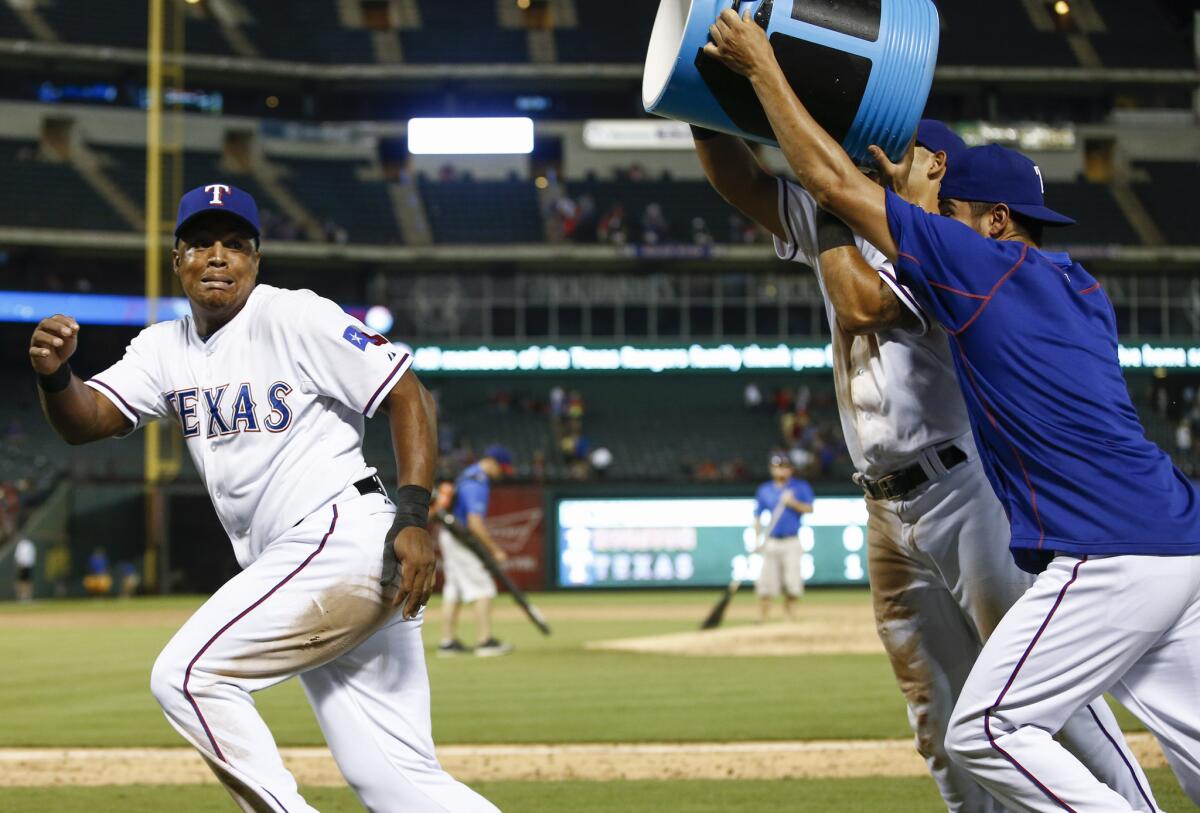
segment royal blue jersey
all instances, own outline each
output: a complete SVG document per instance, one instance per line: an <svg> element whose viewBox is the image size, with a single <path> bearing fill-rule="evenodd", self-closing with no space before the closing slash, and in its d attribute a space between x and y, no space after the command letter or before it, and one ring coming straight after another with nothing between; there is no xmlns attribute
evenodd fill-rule
<svg viewBox="0 0 1200 813"><path fill-rule="evenodd" d="M772 480L760 485L756 493L755 515L760 518L764 532L768 529L770 519L761 519L764 511L772 515L784 490L790 490L794 498L800 502L812 504L814 497L813 490L807 481L792 477L781 488ZM802 515L790 507L785 507L782 512L774 528L770 533L771 538L787 538L797 536L802 522Z"/></svg>
<svg viewBox="0 0 1200 813"><path fill-rule="evenodd" d="M466 526L469 514L476 514L482 517L486 516L490 494L490 480L477 462L465 469L458 477L455 484L455 493L452 513L461 526Z"/></svg>
<svg viewBox="0 0 1200 813"><path fill-rule="evenodd" d="M1161 449L1146 439L1119 365L1114 310L1096 279L1066 254L1041 251L1018 242L988 240L952 218L929 214L888 191L886 204L889 226L899 252L897 274L949 333L952 354L985 472L1010 517L1013 554L1021 568L1038 573L1056 552L1075 554L1191 555L1200 553L1200 506L1195 489Z"/></svg>

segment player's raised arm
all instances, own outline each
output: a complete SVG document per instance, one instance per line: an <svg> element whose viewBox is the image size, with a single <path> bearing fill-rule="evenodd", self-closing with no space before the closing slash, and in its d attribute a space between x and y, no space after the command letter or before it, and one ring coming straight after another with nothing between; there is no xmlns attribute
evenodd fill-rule
<svg viewBox="0 0 1200 813"><path fill-rule="evenodd" d="M811 116L792 90L779 65L763 29L752 20L748 10L742 18L730 9L725 9L710 30L712 41L705 46L705 52L750 80L791 168L802 186L810 192L821 207L834 213L856 232L873 244L891 261L896 261L897 249L888 227L884 190L863 175L842 148Z"/></svg>
<svg viewBox="0 0 1200 813"><path fill-rule="evenodd" d="M912 308L902 303L896 290L884 275L886 271L878 271L867 262L858 247L850 228L834 215L820 209L817 215L817 241L820 252L819 258L827 295L836 313L838 324L844 332L854 335L871 334L890 329L920 327L922 323Z"/></svg>
<svg viewBox="0 0 1200 813"><path fill-rule="evenodd" d="M32 336L29 351L31 364L38 377L38 392L43 411L48 421L58 434L71 445L79 445L112 436L130 428L131 423L110 401L88 386L72 372L68 361L77 348L80 326L72 317L60 314L43 319L37 326Z"/></svg>
<svg viewBox="0 0 1200 813"><path fill-rule="evenodd" d="M436 406L432 397L412 371L408 370L390 391L381 406L388 416L398 472L397 512L390 535L401 570L401 588L397 596L397 603L402 603L404 618L412 618L428 601L434 588L436 561L427 528L428 512L438 452Z"/></svg>
<svg viewBox="0 0 1200 813"><path fill-rule="evenodd" d="M746 143L739 138L693 126L692 130L696 151L705 174L711 185L728 203L784 241L789 240L779 214L779 191L777 178L761 166Z"/></svg>

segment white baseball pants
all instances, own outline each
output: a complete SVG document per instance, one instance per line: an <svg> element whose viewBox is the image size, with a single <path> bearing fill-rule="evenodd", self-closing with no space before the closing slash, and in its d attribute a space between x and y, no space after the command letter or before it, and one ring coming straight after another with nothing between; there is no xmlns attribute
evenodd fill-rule
<svg viewBox="0 0 1200 813"><path fill-rule="evenodd" d="M1200 705L1196 702L1200 679L1200 556L1180 557L1126 556L1077 558L1059 554L1003 620L985 646L964 687L953 716L946 745L952 758L1013 810L1093 813L1144 809L1112 789L1051 737L1081 708L1109 690L1155 733L1186 793L1200 805Z"/></svg>
<svg viewBox="0 0 1200 813"><path fill-rule="evenodd" d="M284 766L270 731L255 709L252 693L299 675L328 744L342 772L366 808L379 813L495 813L496 807L446 773L437 761L431 736L430 695L421 636L421 618L406 623L391 607L399 574L386 537L395 508L379 494L360 495L351 487L332 505L314 513L269 545L253 563L218 590L177 632L155 662L150 687L172 725L200 752L242 810L305 813L315 810L298 794L297 783Z"/></svg>
<svg viewBox="0 0 1200 813"><path fill-rule="evenodd" d="M947 473L935 453L922 456L935 480L903 501L868 501L868 564L877 628L906 701L918 751L922 754L950 813L998 813L1005 808L961 766L949 759L944 744L954 706L982 647L1007 611L1017 603L1035 578L1016 567L1008 547L1010 532L1006 514L986 479L969 436L958 441L970 458ZM1062 727L1062 741L1138 811L1157 811L1146 778L1132 755L1108 705L1097 694Z"/></svg>

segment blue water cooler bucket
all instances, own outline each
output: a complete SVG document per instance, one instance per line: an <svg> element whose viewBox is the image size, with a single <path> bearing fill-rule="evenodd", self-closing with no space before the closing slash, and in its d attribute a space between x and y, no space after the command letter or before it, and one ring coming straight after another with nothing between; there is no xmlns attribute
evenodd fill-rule
<svg viewBox="0 0 1200 813"><path fill-rule="evenodd" d="M895 161L902 156L922 114L933 79L939 35L938 14L931 0L708 0L661 0L648 51L642 90L645 111L775 146L779 144L748 80L701 52L709 38L709 28L723 9L733 7L740 15L748 9L767 35L788 82L814 118L860 163L866 163L868 145L877 144Z"/></svg>

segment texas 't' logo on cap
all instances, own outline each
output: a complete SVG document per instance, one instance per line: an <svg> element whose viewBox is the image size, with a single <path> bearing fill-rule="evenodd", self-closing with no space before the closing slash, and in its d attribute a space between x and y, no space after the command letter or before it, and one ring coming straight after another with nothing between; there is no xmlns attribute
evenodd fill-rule
<svg viewBox="0 0 1200 813"><path fill-rule="evenodd" d="M186 224L194 218L208 212L219 211L236 218L241 221L252 230L254 237L259 237L261 231L257 206L252 196L244 191L225 183L210 183L185 193L180 201L174 236L179 237Z"/></svg>
<svg viewBox="0 0 1200 813"><path fill-rule="evenodd" d="M224 184L211 184L203 188L205 192L212 192L212 197L209 202L211 205L224 206L222 196L232 193L232 188Z"/></svg>

